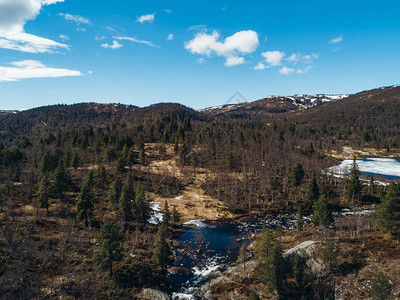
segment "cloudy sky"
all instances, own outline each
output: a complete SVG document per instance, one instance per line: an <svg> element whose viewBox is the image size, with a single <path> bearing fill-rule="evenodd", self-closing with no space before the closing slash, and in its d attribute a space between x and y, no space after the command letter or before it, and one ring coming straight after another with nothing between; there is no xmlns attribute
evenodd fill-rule
<svg viewBox="0 0 400 300"><path fill-rule="evenodd" d="M299 93L352 93L367 89L399 83L400 61L400 2L396 0L365 0L265 1L171 0L0 0L0 109L25 109L49 104L86 102L121 103L145 106L158 102L177 102L196 108L223 104L237 91L251 101L271 95L287 95Z"/></svg>

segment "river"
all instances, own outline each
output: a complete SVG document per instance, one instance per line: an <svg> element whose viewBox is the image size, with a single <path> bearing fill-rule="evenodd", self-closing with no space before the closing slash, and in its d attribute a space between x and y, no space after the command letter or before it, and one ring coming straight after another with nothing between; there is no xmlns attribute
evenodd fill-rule
<svg viewBox="0 0 400 300"><path fill-rule="evenodd" d="M254 218L233 223L223 223L215 224L200 220L195 220L185 223L182 228L183 232L179 240L180 245L175 252L176 260L173 266L175 270L182 270L168 276L168 281L171 285L173 290L172 299L176 300L191 299L196 299L196 293L201 286L212 272L217 270L222 272L234 264L238 256L239 249L243 244L247 245L253 241L255 236L262 228L263 220ZM279 219L267 218L266 223L267 227L274 229L281 221L284 228L289 228L296 225L296 217L285 216ZM303 217L303 223L310 223L310 217Z"/></svg>

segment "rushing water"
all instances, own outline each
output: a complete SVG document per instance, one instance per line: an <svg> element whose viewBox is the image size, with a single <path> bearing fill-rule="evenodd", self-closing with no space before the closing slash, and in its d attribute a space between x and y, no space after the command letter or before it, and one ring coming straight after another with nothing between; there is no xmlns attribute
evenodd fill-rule
<svg viewBox="0 0 400 300"><path fill-rule="evenodd" d="M233 265L237 258L240 247L244 244L248 244L254 240L254 235L262 229L263 219L252 219L235 223L228 223L215 225L201 220L196 220L186 223L179 241L180 245L176 251L176 260L173 266L178 271L168 276L168 279L174 290L173 299L195 299L196 292L212 272L217 270L222 271ZM278 219L268 219L266 222L267 227L274 229L280 221L285 229L295 225L296 221L296 217L285 217ZM310 223L310 217L304 217L303 223ZM195 227L186 227L190 225Z"/></svg>
<svg viewBox="0 0 400 300"><path fill-rule="evenodd" d="M369 176L367 177L373 176L376 178L382 177L391 180L400 180L400 159L394 158L388 158L366 157L361 157L361 159L357 159L356 162L360 171L362 175ZM350 159L346 159L339 162L340 164L332 167L328 169L328 171L337 174L345 175L349 174L353 162L354 161Z"/></svg>

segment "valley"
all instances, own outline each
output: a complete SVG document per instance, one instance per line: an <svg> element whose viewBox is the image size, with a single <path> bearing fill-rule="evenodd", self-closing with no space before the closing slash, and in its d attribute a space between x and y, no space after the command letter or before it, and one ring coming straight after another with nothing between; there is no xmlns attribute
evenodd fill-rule
<svg viewBox="0 0 400 300"><path fill-rule="evenodd" d="M106 298L173 299L306 299L364 299L375 293L377 278L390 287L389 300L400 296L399 258L400 203L397 166L400 155L400 129L395 121L400 107L400 87L387 87L352 95L272 97L254 102L196 111L178 104L164 103L142 108L134 106L97 104L57 105L0 116L1 224L0 246L1 268L0 294L8 298L89 298L93 295Z"/></svg>

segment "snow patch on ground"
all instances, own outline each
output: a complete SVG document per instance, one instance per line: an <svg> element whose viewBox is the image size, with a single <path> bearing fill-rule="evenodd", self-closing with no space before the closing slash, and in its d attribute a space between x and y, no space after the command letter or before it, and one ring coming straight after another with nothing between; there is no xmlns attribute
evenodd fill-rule
<svg viewBox="0 0 400 300"><path fill-rule="evenodd" d="M349 211L343 210L340 212L335 212L332 214L336 217L339 216L356 215L368 215L375 212L375 210L371 210L365 209L366 210L353 211Z"/></svg>
<svg viewBox="0 0 400 300"><path fill-rule="evenodd" d="M195 299L194 295L182 293L178 293L174 292L173 294L172 292L172 299L175 300L193 300Z"/></svg>

